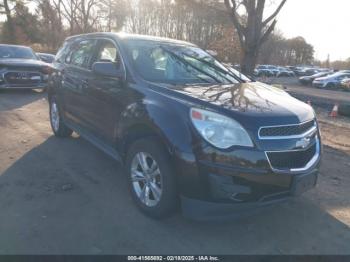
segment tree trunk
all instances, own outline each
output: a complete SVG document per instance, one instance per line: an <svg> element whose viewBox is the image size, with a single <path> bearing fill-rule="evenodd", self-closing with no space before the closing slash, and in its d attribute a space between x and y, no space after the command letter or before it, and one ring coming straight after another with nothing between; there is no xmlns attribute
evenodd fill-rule
<svg viewBox="0 0 350 262"><path fill-rule="evenodd" d="M243 73L249 75L253 75L255 67L257 62L258 56L258 48L251 50L243 50L243 57L241 63L241 69Z"/></svg>
<svg viewBox="0 0 350 262"><path fill-rule="evenodd" d="M7 23L9 34L9 39L8 39L10 44L15 44L16 42L15 32L15 28L13 22L11 14L11 11L8 4L8 0L4 0L4 7L7 19Z"/></svg>

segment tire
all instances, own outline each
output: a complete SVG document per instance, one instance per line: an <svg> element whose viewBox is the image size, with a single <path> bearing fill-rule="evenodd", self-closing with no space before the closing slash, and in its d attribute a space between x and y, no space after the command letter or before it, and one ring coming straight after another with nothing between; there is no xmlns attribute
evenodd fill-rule
<svg viewBox="0 0 350 262"><path fill-rule="evenodd" d="M53 132L56 137L64 138L69 137L72 135L73 131L64 124L61 111L58 103L56 97L52 97L50 100L50 111L49 109L50 115L50 121L51 127Z"/></svg>
<svg viewBox="0 0 350 262"><path fill-rule="evenodd" d="M350 104L340 104L339 107L339 113L340 115L350 117Z"/></svg>
<svg viewBox="0 0 350 262"><path fill-rule="evenodd" d="M157 219L165 218L171 216L177 209L179 201L176 186L176 181L168 152L165 149L155 138L139 139L131 145L127 154L125 166L127 175L128 185L130 191L133 199L136 204L141 211L148 216ZM144 169L148 170L151 174L145 175ZM156 170L152 173L151 169ZM143 168L140 164L143 163Z"/></svg>
<svg viewBox="0 0 350 262"><path fill-rule="evenodd" d="M336 87L337 86L333 83L328 83L326 86L326 88L328 88L332 89Z"/></svg>

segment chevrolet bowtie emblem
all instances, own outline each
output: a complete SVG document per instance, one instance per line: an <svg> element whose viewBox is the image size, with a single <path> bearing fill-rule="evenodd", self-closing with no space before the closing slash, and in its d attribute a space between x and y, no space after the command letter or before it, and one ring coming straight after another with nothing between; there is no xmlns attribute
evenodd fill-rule
<svg viewBox="0 0 350 262"><path fill-rule="evenodd" d="M306 137L296 142L296 148L300 148L304 149L308 147L310 143L311 139L308 137Z"/></svg>

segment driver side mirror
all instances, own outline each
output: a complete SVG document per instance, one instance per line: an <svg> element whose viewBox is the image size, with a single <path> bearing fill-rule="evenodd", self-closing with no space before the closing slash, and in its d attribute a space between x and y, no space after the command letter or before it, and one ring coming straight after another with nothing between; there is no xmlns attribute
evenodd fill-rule
<svg viewBox="0 0 350 262"><path fill-rule="evenodd" d="M106 77L117 78L124 78L125 72L123 67L121 66L118 68L116 64L117 63L109 62L95 62L92 66L92 70L95 74Z"/></svg>

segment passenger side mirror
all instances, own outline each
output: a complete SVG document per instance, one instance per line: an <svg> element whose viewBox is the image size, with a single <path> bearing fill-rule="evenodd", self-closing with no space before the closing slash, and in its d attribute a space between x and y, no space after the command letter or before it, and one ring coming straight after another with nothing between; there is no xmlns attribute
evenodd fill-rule
<svg viewBox="0 0 350 262"><path fill-rule="evenodd" d="M109 62L95 62L92 67L93 72L98 75L107 77L118 78L123 78L125 74L124 70L122 66L121 65L119 69L116 64L117 63Z"/></svg>

